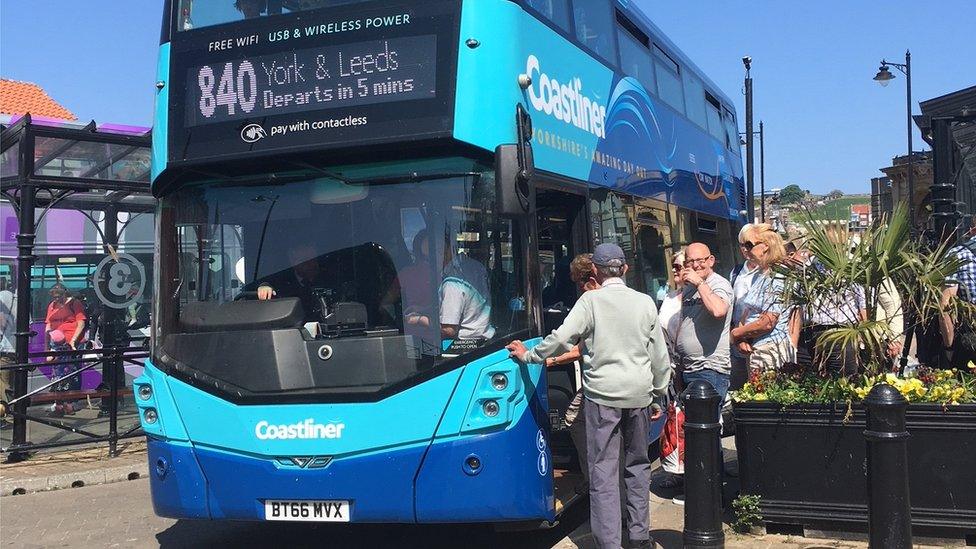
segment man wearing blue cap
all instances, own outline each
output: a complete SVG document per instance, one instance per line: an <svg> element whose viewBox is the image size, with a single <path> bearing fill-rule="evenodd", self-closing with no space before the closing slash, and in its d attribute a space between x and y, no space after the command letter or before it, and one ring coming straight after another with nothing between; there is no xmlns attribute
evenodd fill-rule
<svg viewBox="0 0 976 549"><path fill-rule="evenodd" d="M628 516L627 525L631 547L650 547L649 530L649 500L650 464L647 451L649 424L661 411L656 408L652 417L652 396L665 394L670 376L670 361L653 298L627 287L623 278L628 269L622 249L615 244L605 243L597 246L592 257L594 278L601 286L600 290L583 293L562 324L530 351L521 341L513 341L508 347L513 357L528 363L543 363L545 358L569 351L576 342L582 341L584 409L591 504L591 529L598 547L619 548L622 540L619 485L621 436L624 454L624 479Z"/></svg>

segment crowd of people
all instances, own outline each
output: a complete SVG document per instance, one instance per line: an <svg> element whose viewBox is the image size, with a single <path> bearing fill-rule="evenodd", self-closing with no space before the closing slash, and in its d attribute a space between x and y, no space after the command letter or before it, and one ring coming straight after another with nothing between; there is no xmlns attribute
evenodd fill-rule
<svg viewBox="0 0 976 549"><path fill-rule="evenodd" d="M818 337L828 330L867 319L864 289L854 285L842 288L828 299L817 297L797 306L784 300L785 269L824 269L823 265L801 245L786 242L769 224L748 224L738 234L738 244L745 261L725 276L715 271L716 259L706 244L695 241L673 255L670 287L659 308L652 298L625 285L628 267L623 250L611 242L598 245L592 254L582 254L571 262L571 276L581 294L561 325L530 350L518 339L507 345L512 357L524 362L551 365L580 360L583 386L567 410L566 421L581 458L591 500L591 528L598 547L620 547L623 536L620 485L624 485L627 514L625 527L632 547L650 546L648 507L650 474L648 424L661 416L665 394L676 395L695 380L709 383L721 397L715 418L721 422L721 407L730 390L741 388L753 373L780 369L787 363L806 362L841 375L857 372L859 361L857 349L816 345ZM879 284L876 321L887 324L888 352L892 360L903 352L905 326L900 298L889 279ZM947 292L976 302L976 260L956 276ZM955 254L976 259L976 224ZM669 477L667 484L680 490L681 477ZM972 330L961 329L972 340Z"/></svg>

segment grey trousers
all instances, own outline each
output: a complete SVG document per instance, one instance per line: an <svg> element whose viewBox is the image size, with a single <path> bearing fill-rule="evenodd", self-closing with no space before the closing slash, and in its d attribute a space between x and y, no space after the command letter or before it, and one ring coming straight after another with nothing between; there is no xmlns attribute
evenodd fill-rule
<svg viewBox="0 0 976 549"><path fill-rule="evenodd" d="M650 462L648 456L648 433L650 421L650 408L624 409L605 406L586 399L584 405L590 490L590 520L591 528L597 548L618 549L621 545L621 522L620 469L622 460L627 513L627 526L631 542L649 539L649 506ZM620 459L621 446L624 453L623 460Z"/></svg>

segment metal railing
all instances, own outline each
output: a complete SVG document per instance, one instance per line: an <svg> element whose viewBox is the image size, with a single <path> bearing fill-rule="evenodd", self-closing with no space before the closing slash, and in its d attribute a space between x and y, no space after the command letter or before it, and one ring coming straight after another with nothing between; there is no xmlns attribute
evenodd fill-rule
<svg viewBox="0 0 976 549"><path fill-rule="evenodd" d="M12 372L12 376L31 376L33 383L23 385L32 387L21 394L14 394L10 401L3 403L4 419L12 421L11 437L5 431L1 451L8 461L18 461L26 458L32 451L96 443L107 442L110 457L116 457L118 440L143 435L137 413L133 411L135 424L120 432L119 425L120 399L132 399L132 388L125 385L125 365L141 367L143 362L150 354L142 347L110 347L97 349L35 352L29 354L29 362L1 365L0 370ZM94 409L94 400L99 400L97 417L88 419L76 417L66 420L59 416L58 412L70 407L73 413L74 402L85 401L89 410ZM99 366L102 372L102 382L95 389L82 389L80 381L85 372L94 371ZM89 424L96 425L106 417L109 421L106 435L95 432ZM28 424L45 427L29 440Z"/></svg>

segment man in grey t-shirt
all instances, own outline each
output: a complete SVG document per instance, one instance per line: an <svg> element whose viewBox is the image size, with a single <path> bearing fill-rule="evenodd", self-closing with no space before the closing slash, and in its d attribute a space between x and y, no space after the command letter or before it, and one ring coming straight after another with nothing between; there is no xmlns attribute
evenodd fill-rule
<svg viewBox="0 0 976 549"><path fill-rule="evenodd" d="M677 334L676 349L682 371L682 379L686 385L696 380L703 380L711 384L720 396L720 405L729 389L730 379L730 351L729 332L733 306L733 289L729 281L713 271L715 260L707 245L700 243L692 243L687 248L682 276L685 283L683 291L680 323Z"/></svg>

